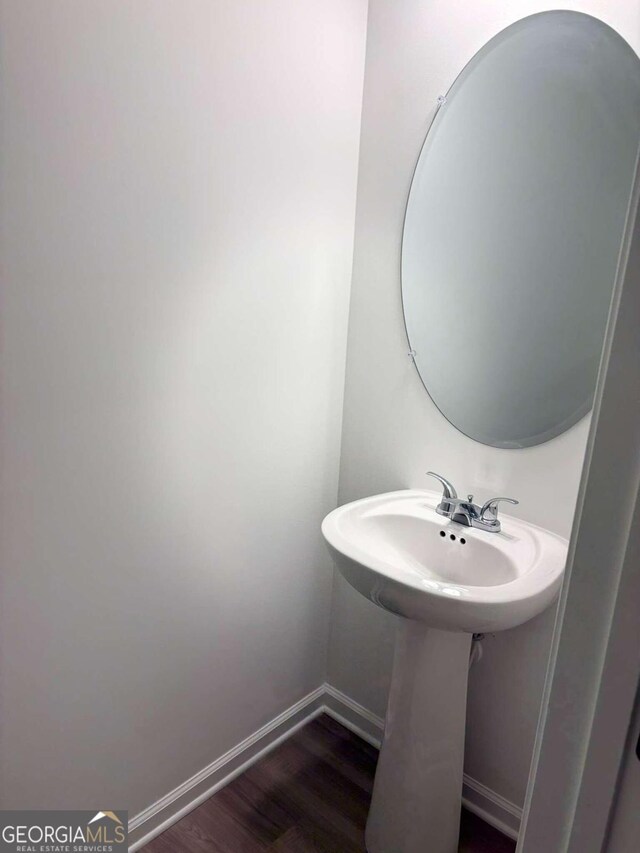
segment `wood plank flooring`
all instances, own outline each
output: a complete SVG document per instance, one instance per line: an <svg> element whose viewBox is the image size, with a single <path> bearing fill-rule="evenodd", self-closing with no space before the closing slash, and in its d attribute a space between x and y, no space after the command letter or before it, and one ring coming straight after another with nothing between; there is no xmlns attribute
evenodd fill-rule
<svg viewBox="0 0 640 853"><path fill-rule="evenodd" d="M324 714L307 725L236 779L143 848L143 853L318 853L365 853L364 831L377 759L377 750ZM513 853L516 844L470 813L463 811L459 853Z"/></svg>

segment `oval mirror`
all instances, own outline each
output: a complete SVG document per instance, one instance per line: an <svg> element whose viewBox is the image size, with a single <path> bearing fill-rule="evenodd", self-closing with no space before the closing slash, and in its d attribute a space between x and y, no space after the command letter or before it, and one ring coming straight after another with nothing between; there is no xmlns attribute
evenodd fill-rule
<svg viewBox="0 0 640 853"><path fill-rule="evenodd" d="M604 23L584 14L560 11L538 14L522 20L499 33L469 62L441 102L420 153L407 204L402 247L402 296L408 338L421 379L440 412L462 432L479 442L508 449L542 443L567 429L590 411L632 183L640 133L640 61L626 42Z"/></svg>

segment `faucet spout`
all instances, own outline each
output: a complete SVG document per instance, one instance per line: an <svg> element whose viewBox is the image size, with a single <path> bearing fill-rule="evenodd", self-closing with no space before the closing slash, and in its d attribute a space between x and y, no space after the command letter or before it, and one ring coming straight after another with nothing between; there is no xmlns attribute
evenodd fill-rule
<svg viewBox="0 0 640 853"><path fill-rule="evenodd" d="M447 500L448 508L447 512L439 513L445 515L455 522L470 527L474 526L474 521L479 518L478 507L467 499L456 498ZM439 510L444 500L437 509Z"/></svg>
<svg viewBox="0 0 640 853"><path fill-rule="evenodd" d="M455 522L468 527L473 527L488 532L500 532L501 526L498 516L498 503L502 501L517 505L517 500L501 497L494 498L488 501L482 507L473 502L473 495L469 494L466 499L458 498L456 490L450 482L440 475L432 471L427 474L438 480L443 485L443 492L442 497L436 508L437 513Z"/></svg>

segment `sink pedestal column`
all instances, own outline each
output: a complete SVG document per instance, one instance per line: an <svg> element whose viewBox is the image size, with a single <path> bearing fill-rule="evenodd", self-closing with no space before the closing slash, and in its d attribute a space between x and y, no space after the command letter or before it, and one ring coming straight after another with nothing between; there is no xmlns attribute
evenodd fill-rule
<svg viewBox="0 0 640 853"><path fill-rule="evenodd" d="M367 853L457 853L462 790L467 686L471 635L433 629L420 622L400 618L397 635L392 679L383 742L376 774L372 802L366 828Z"/></svg>

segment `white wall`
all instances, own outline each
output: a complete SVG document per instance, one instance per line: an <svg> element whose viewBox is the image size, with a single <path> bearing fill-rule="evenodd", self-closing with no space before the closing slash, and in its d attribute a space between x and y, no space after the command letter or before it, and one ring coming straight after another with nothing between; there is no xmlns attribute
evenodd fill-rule
<svg viewBox="0 0 640 853"><path fill-rule="evenodd" d="M436 410L409 361L402 317L399 276L402 221L413 168L439 94L444 93L465 63L496 32L525 15L557 6L553 3L495 0L370 0L356 228L340 481L340 503L393 488L435 486L423 473L433 469L453 480L460 493L473 492L480 501L497 494L513 495L522 502L513 512L567 536L570 531L587 431L586 420L562 436L542 446L523 450L501 450L478 445L455 430ZM484 660L472 670L470 681L466 773L518 805L523 802L554 616L552 609L526 625L486 640ZM336 577L330 659L330 682L378 714L384 714L391 661L395 620L361 598ZM640 46L640 3L636 0L587 0L568 5L601 18L618 30L637 51Z"/></svg>
<svg viewBox="0 0 640 853"><path fill-rule="evenodd" d="M1 15L2 411L1 767L3 808L93 808L102 803L136 812L213 760L324 680L331 569L319 532L320 518L335 504L354 217L366 15L366 0L188 0L54 0L2 0Z"/></svg>

